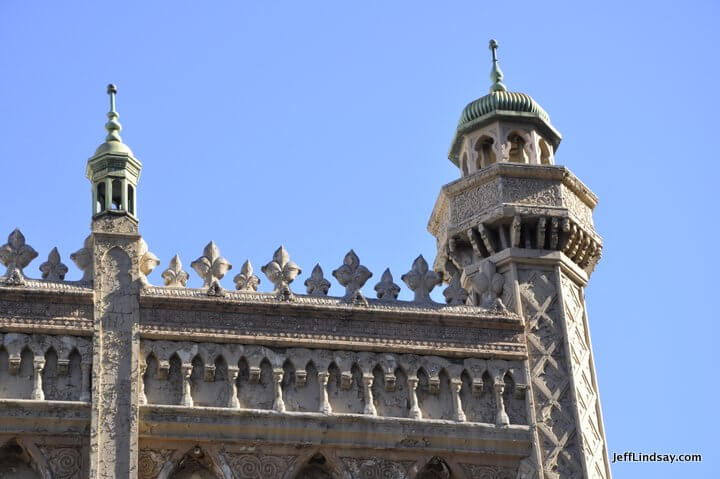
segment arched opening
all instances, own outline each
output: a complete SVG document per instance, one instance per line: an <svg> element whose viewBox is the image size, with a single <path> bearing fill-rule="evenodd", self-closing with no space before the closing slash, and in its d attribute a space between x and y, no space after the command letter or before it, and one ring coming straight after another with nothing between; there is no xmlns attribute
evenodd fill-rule
<svg viewBox="0 0 720 479"><path fill-rule="evenodd" d="M362 381L362 372L357 364L353 364L350 373L351 377L344 376L335 362L332 362L328 369L329 376L328 385L328 395L331 406L334 413L351 413L362 414L365 406Z"/></svg>
<svg viewBox="0 0 720 479"><path fill-rule="evenodd" d="M184 380L182 376L182 362L177 353L173 353L169 360L169 367L167 381L168 386L166 390L165 400L170 404L176 405L181 403L183 389L184 385L183 384ZM151 395L154 388L147 388L146 393L151 390ZM150 396L147 401L151 401Z"/></svg>
<svg viewBox="0 0 720 479"><path fill-rule="evenodd" d="M434 456L419 472L416 477L416 479L451 479L452 475L450 469L447 464L443 459Z"/></svg>
<svg viewBox="0 0 720 479"><path fill-rule="evenodd" d="M97 184L96 189L96 203L95 214L99 213L105 210L106 204L106 186L104 181Z"/></svg>
<svg viewBox="0 0 720 479"><path fill-rule="evenodd" d="M410 406L408 390L408 378L406 373L401 367L397 367L393 373L394 378L386 378L383 370L379 365L373 370L374 378L372 390L378 417L379 416L408 417Z"/></svg>
<svg viewBox="0 0 720 479"><path fill-rule="evenodd" d="M10 385L9 360L9 356L7 351L4 346L0 345L0 398L10 398L12 397Z"/></svg>
<svg viewBox="0 0 720 479"><path fill-rule="evenodd" d="M114 210L118 210L122 209L122 185L120 179L116 179L112 181L111 193L112 191L111 202L111 208Z"/></svg>
<svg viewBox="0 0 720 479"><path fill-rule="evenodd" d="M461 376L462 384L460 395L462 407L468 422L476 422L494 424L495 420L495 397L493 389L493 383L490 375L486 370L482 375L480 381L474 382L467 370L464 370Z"/></svg>
<svg viewBox="0 0 720 479"><path fill-rule="evenodd" d="M508 136L508 140L510 144L509 157L509 162L522 163L527 163L527 157L525 152L525 148L526 142L518 133L512 133Z"/></svg>
<svg viewBox="0 0 720 479"><path fill-rule="evenodd" d="M540 164L545 165L551 165L551 153L549 145L542 139L540 139L538 145L539 143L540 159Z"/></svg>
<svg viewBox="0 0 720 479"><path fill-rule="evenodd" d="M465 151L462 156L461 163L462 175L466 177L469 173L468 168L468 159L467 154Z"/></svg>
<svg viewBox="0 0 720 479"><path fill-rule="evenodd" d="M476 169L480 169L496 162L496 158L493 147L494 141L491 137L483 136L477 140L474 147L476 154Z"/></svg>
<svg viewBox="0 0 720 479"><path fill-rule="evenodd" d="M267 358L263 358L259 367L251 367L244 356L238 361L238 377L237 381L238 397L241 406L246 409L263 409L267 410L272 409L274 398L274 392L272 371L272 367Z"/></svg>
<svg viewBox="0 0 720 479"><path fill-rule="evenodd" d="M129 213L134 215L135 213L135 204L134 189L132 185L128 184L127 187L127 193L128 209Z"/></svg>
<svg viewBox="0 0 720 479"><path fill-rule="evenodd" d="M45 365L42 372L42 383L45 400L56 400L61 399L59 396L59 392L57 383L58 379L57 369L58 363L58 357L54 348L50 346L45 355Z"/></svg>
<svg viewBox="0 0 720 479"><path fill-rule="evenodd" d="M527 415L524 394L518 389L514 380L510 372L507 372L504 377L504 382L503 401L511 424L527 424Z"/></svg>
<svg viewBox="0 0 720 479"><path fill-rule="evenodd" d="M0 447L0 478L27 479L41 479L41 474L35 468L35 466L30 457L20 445L14 440L12 440Z"/></svg>
<svg viewBox="0 0 720 479"><path fill-rule="evenodd" d="M203 360L199 354L193 358L191 363L192 369L190 377L191 394L194 406L207 406L207 395L203 394L204 378L205 369Z"/></svg>
<svg viewBox="0 0 720 479"><path fill-rule="evenodd" d="M318 453L313 456L307 463L307 464L300 469L295 477L297 479L335 479L327 462L327 461L323 455Z"/></svg>
<svg viewBox="0 0 720 479"><path fill-rule="evenodd" d="M187 453L179 462L176 469L169 477L171 479L219 479L223 477L213 472L214 467L211 460L205 454L200 447L196 446Z"/></svg>

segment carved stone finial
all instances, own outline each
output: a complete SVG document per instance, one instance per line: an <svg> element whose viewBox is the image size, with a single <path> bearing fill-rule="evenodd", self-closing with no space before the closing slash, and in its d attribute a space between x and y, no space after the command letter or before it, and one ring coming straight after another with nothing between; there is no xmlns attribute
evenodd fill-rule
<svg viewBox="0 0 720 479"><path fill-rule="evenodd" d="M89 283L93 281L94 272L93 271L93 236L89 235L84 241L83 247L70 255L70 258L83 273L82 282Z"/></svg>
<svg viewBox="0 0 720 479"><path fill-rule="evenodd" d="M430 269L422 254L415 259L409 272L401 276L401 278L415 294L414 302L426 303L431 302L430 293L434 287L442 282L440 275Z"/></svg>
<svg viewBox="0 0 720 479"><path fill-rule="evenodd" d="M358 257L352 249L345 256L343 264L331 274L337 279L340 284L346 288L345 296L345 300L349 302L361 302L366 303L367 301L360 291L368 279L372 277L372 273L364 266L361 265Z"/></svg>
<svg viewBox="0 0 720 479"><path fill-rule="evenodd" d="M374 288L377 293L378 300L389 301L396 300L401 289L398 285L394 283L392 275L388 267L381 276L380 282L376 284Z"/></svg>
<svg viewBox="0 0 720 479"><path fill-rule="evenodd" d="M452 305L460 305L465 304L468 294L461 284L461 274L455 266L448 260L446 268L450 277L450 281L448 287L443 290L443 295L445 298L447 304Z"/></svg>
<svg viewBox="0 0 720 479"><path fill-rule="evenodd" d="M63 281L68 271L68 267L61 262L60 256L56 246L49 253L47 261L41 264L39 268L42 274L42 279L53 281Z"/></svg>
<svg viewBox="0 0 720 479"><path fill-rule="evenodd" d="M304 283L307 289L307 294L314 296L326 296L331 285L329 281L324 278L324 273L319 264L316 264L312 271L310 276Z"/></svg>
<svg viewBox="0 0 720 479"><path fill-rule="evenodd" d="M147 277L160 263L160 262L156 255L149 251L148 246L144 239L140 239L139 251L140 259L139 261L140 279L143 285L148 285L149 283Z"/></svg>
<svg viewBox="0 0 720 479"><path fill-rule="evenodd" d="M6 284L20 285L24 283L25 277L22 270L39 254L34 249L25 243L25 238L19 229L15 229L8 237L8 242L0 247L0 262L7 267L5 278Z"/></svg>
<svg viewBox="0 0 720 479"><path fill-rule="evenodd" d="M182 269L182 264L178 254L176 254L171 260L167 269L162 272L162 276L165 286L174 287L185 287L189 276L187 272Z"/></svg>
<svg viewBox="0 0 720 479"><path fill-rule="evenodd" d="M500 298L503 290L504 282L504 276L496 271L495 264L488 260L486 260L481 263L469 266L464 269L461 277L461 283L465 289L471 292L468 298L468 303L479 306L485 309L503 312L507 312L507 309Z"/></svg>
<svg viewBox="0 0 720 479"><path fill-rule="evenodd" d="M204 247L203 255L191 263L191 266L204 281L204 287L208 287L208 294L217 296L222 294L222 288L219 282L232 267L228 261L220 255L220 250L212 240Z"/></svg>
<svg viewBox="0 0 720 479"><path fill-rule="evenodd" d="M292 298L293 294L288 285L293 282L297 275L301 274L301 269L291 260L289 254L284 246L280 246L275 252L273 256L273 260L261 267L261 270L275 287L274 291L280 299L288 300Z"/></svg>
<svg viewBox="0 0 720 479"><path fill-rule="evenodd" d="M252 265L249 260L246 260L241 267L241 272L235 276L233 280L236 286L236 290L243 291L257 291L260 281L259 277L253 274L254 271Z"/></svg>

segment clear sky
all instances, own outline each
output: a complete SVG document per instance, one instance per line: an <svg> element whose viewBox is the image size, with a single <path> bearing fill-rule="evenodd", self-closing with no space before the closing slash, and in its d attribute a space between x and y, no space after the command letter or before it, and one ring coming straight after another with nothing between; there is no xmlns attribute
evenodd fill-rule
<svg viewBox="0 0 720 479"><path fill-rule="evenodd" d="M547 110L564 139L555 159L578 175L601 199L594 218L606 247L588 288L588 309L610 452L703 453L702 464L614 464L616 478L718 477L718 260L718 92L720 4L712 1L496 2L367 1L363 2L134 2L26 2L0 1L0 172L2 191L0 241L17 226L40 255L26 271L39 278L38 267L54 245L71 268L68 279L81 277L67 256L80 247L90 228L90 187L83 174L86 162L104 136L107 82L117 83L122 136L144 165L137 196L141 233L162 262L150 278L156 285L171 256L179 253L195 287L200 283L189 265L212 238L234 267L223 283L226 288L247 257L256 266L265 292L270 284L258 271L282 242L304 272L293 284L297 291L317 261L329 276L351 247L374 274L365 289L367 295L389 265L397 281L420 252L431 262L435 255L435 243L425 228L440 187L460 175L446 155L462 107L488 91L490 62L487 40L496 37L507 87L530 94ZM333 279L331 294L339 295L341 287Z"/></svg>

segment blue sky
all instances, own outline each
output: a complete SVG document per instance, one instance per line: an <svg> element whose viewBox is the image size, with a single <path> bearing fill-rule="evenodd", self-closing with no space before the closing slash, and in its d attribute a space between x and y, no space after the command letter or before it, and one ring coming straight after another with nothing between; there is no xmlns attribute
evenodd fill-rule
<svg viewBox="0 0 720 479"><path fill-rule="evenodd" d="M155 282L173 254L179 253L187 269L211 238L234 266L225 287L247 257L259 269L282 242L304 272L295 282L296 291L318 261L329 275L351 247L374 275L366 286L367 294L388 265L398 281L420 252L431 262L436 246L425 228L440 187L459 175L445 156L463 105L487 92L490 64L487 40L496 37L507 87L531 94L548 112L564 139L555 159L578 175L601 199L594 218L606 248L587 290L589 315L610 452L703 453L703 464L615 464L614 477L711 477L718 467L717 437L717 255L717 132L720 4L713 2L380 2L4 2L0 4L0 160L3 206L0 210L0 239L18 226L40 256L26 271L39 277L38 266L55 245L71 269L70 280L81 276L67 256L82 246L90 221L90 191L84 165L104 136L107 82L117 83L122 136L144 165L137 198L142 234L163 263L150 278ZM333 280L331 295L342 291Z"/></svg>

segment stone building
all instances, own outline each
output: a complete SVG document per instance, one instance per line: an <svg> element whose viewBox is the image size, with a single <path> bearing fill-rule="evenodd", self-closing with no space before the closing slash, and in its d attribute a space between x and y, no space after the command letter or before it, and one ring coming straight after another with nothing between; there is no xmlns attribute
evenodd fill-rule
<svg viewBox="0 0 720 479"><path fill-rule="evenodd" d="M121 138L113 85L108 88L111 102L106 138L87 163L86 174L92 185L91 233L70 259L84 272L81 280L65 280L67 269L55 248L39 266L42 279L33 279L30 264L38 255L17 229L0 248L0 260L7 270L0 279L0 478L268 478L416 478L420 479L609 478L610 474L584 299L584 288L603 247L593 225L594 194L565 167L554 164L561 137L545 112L529 95L507 91L497 62L495 42L491 42L493 62L490 93L465 106L449 154L461 177L442 187L427 228L437 238L437 254L432 267L420 255L399 279L415 294L412 301L397 300L400 287L389 270L375 276L377 298L366 297L362 290L372 275L351 249L331 276L346 289L343 297L328 297L329 279L317 264L301 285L294 281L302 272L282 246L261 269L273 292L257 292L260 279L248 260L233 279L234 288L220 282L232 267L212 241L189 267L204 280L203 288L186 288L188 275L179 257L173 257L162 274L164 286L148 284L147 275L161 264L140 235L138 224L140 162ZM433 302L429 292L442 285L446 305Z"/></svg>

